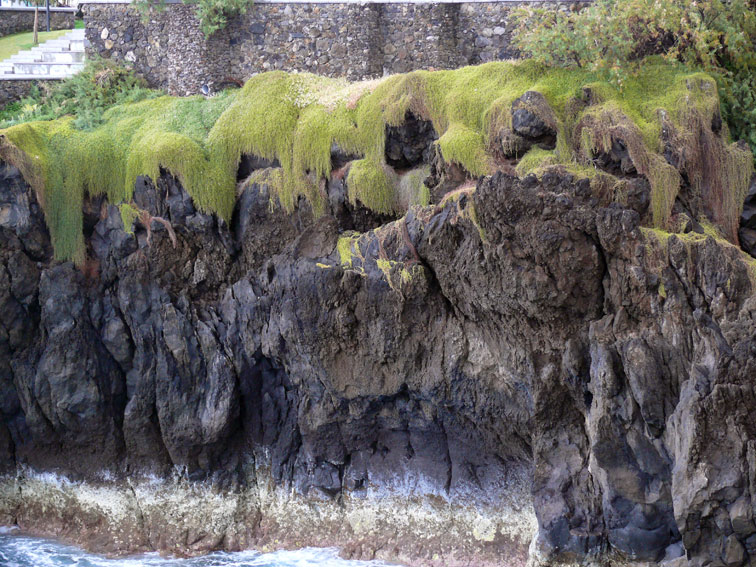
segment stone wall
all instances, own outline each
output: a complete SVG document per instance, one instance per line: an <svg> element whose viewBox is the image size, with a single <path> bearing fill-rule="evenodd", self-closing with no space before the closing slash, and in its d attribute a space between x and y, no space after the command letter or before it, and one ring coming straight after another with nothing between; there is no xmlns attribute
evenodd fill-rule
<svg viewBox="0 0 756 567"><path fill-rule="evenodd" d="M16 33L33 30L34 14L34 8L16 7L0 7L0 37ZM73 29L75 24L75 9L51 9L51 30ZM38 27L39 31L44 31L46 24L46 14L44 9L40 9Z"/></svg>
<svg viewBox="0 0 756 567"><path fill-rule="evenodd" d="M0 80L0 108L11 102L27 96L32 87L37 81L35 80Z"/></svg>
<svg viewBox="0 0 756 567"><path fill-rule="evenodd" d="M88 56L98 55L130 64L153 85L177 94L197 93L204 84L216 89L231 81L242 81L256 73L270 70L307 71L324 75L361 79L418 69L440 69L515 57L517 53L510 44L510 12L521 4L553 7L560 10L577 10L587 2L570 0L545 2L379 3L362 4L348 3L256 2L246 14L233 20L227 28L205 38L200 30L191 7L174 3L144 23L135 8L127 4L84 3Z"/></svg>

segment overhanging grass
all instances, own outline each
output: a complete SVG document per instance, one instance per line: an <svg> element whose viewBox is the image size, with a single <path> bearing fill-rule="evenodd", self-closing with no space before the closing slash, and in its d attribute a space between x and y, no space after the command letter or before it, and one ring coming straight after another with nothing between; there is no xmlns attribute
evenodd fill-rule
<svg viewBox="0 0 756 567"><path fill-rule="evenodd" d="M271 185L272 199L290 211L301 196L310 201L316 213L324 210L325 197L319 181L331 173L330 151L334 143L347 153L364 157L352 165L347 180L350 198L382 213L401 213L410 202L421 202L428 197L406 198L408 181L394 174L384 163L385 126L402 124L409 112L432 122L439 136L440 151L445 161L457 163L473 176L488 174L496 167L494 143L500 131L511 127L511 103L528 90L541 91L556 115L559 133L556 152L530 154L522 171L540 166L547 156L549 162L587 167L593 150L605 148L617 124L634 133L634 152L650 165L642 172L650 177L655 224L664 225L679 185L678 177L655 175L661 170L662 126L670 123L682 139L698 140L694 115L712 114L718 105L712 79L658 62L649 63L645 72L627 82L622 92L585 71L549 68L527 61L518 63L498 62L448 71L420 71L357 84L305 74L267 73L255 76L241 90L212 97L163 97L111 108L101 125L88 132L75 129L71 118L22 124L0 131L0 157L18 165L42 201L58 258L84 261L84 244L81 232L81 204L84 194L106 194L112 203L130 202L136 176L158 177L161 167L179 178L200 209L230 219L235 201L236 170L242 153L278 160L282 167ZM726 191L738 197L744 190L742 173ZM720 150L729 156L738 150L728 147Z"/></svg>

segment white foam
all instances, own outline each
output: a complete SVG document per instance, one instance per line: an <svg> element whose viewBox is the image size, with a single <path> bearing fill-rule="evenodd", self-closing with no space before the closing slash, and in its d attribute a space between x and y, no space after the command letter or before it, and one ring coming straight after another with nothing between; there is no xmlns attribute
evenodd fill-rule
<svg viewBox="0 0 756 567"><path fill-rule="evenodd" d="M364 493L344 496L343 502L314 501L297 494L291 486L276 486L257 458L258 469L248 489L237 494L219 491L210 484L152 478L128 480L130 490L119 483L90 484L74 481L63 476L26 470L13 482L22 487L25 504L34 509L41 507L53 518L80 509L89 516L102 518L103 531L125 550L135 541L134 517L143 516L148 530L154 530L167 521L178 535L189 525L203 526L209 537L229 537L240 542L245 542L243 520L254 513L276 521L294 534L304 534L303 538L283 539L316 545L320 542L312 537L321 527L332 544L351 540L332 536L344 529L356 542L393 532L415 536L419 542L432 542L441 534L447 534L450 542L469 542L473 546L483 545L501 535L522 542L529 541L538 530L527 481L518 474L509 474L494 489L503 497L482 502L479 493L471 493L467 499L453 491L449 494L433 479L408 472L370 483ZM115 561L78 554L87 558L66 563L75 567L174 567L288 567L381 565L377 563L342 562L331 550L308 550L264 555L238 555L216 554L189 562L150 556ZM26 558L19 566L60 567L63 563L45 563ZM261 543L267 552L279 542L271 538ZM7 558L0 561L2 567L10 564ZM5 551L1 538L0 551Z"/></svg>
<svg viewBox="0 0 756 567"><path fill-rule="evenodd" d="M0 526L0 535L10 534L11 533L18 530L18 526Z"/></svg>
<svg viewBox="0 0 756 567"><path fill-rule="evenodd" d="M241 552L219 552L199 557L185 559L165 558L155 554L149 554L124 558L108 558L87 553L75 547L60 544L50 540L8 534L7 530L0 535L0 565L7 567L254 567L377 567L390 565L380 561L359 561L345 560L338 557L338 550L330 548L307 548L295 551L279 551L265 554L250 550Z"/></svg>

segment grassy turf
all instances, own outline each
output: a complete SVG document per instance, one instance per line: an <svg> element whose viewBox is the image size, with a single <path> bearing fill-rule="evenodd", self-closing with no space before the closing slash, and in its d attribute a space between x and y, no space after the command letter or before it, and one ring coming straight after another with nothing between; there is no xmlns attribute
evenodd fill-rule
<svg viewBox="0 0 756 567"><path fill-rule="evenodd" d="M90 131L76 129L72 118L19 124L0 131L0 157L19 166L43 202L57 258L84 261L81 203L84 194L106 194L112 203L129 203L137 175L158 176L162 167L179 177L199 208L230 219L236 198L236 170L242 153L280 161L280 171L268 176L273 202L291 211L300 196L310 200L316 213L324 210L325 198L320 180L331 173L330 152L333 145L364 158L354 163L348 175L349 198L383 213L402 213L409 204L428 201L412 180L397 177L384 163L385 127L401 125L409 111L432 122L439 136L439 147L444 160L459 164L474 177L493 172L500 131L511 128L511 103L530 89L542 93L555 113L559 132L556 151L528 154L523 172L547 165L566 164L577 170L590 168L591 152L608 148L615 133L628 142L634 163L651 181L654 226L665 227L681 179L663 159L662 128L674 130L678 144L700 145L700 125L710 120L720 105L712 78L660 62L650 62L638 77L627 82L622 92L585 71L553 69L527 61L518 63L496 62L448 71L422 71L354 84L307 74L266 73L255 76L242 89L212 97L162 97L113 107L105 113L103 123ZM750 154L727 143L726 132L709 143L710 154L717 157L718 175L728 183L721 188L726 217L733 217L746 189L752 163ZM711 169L711 158L696 165L689 151L691 165Z"/></svg>
<svg viewBox="0 0 756 567"><path fill-rule="evenodd" d="M7 36L0 38L0 61L4 60L21 51L28 50L34 47L33 38L33 32L24 32ZM38 38L40 43L63 36L72 30L59 30L48 32L38 32Z"/></svg>

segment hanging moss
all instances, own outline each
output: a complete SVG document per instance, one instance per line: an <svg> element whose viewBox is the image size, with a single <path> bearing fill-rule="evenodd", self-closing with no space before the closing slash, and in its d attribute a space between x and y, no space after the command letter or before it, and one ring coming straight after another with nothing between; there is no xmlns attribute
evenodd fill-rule
<svg viewBox="0 0 756 567"><path fill-rule="evenodd" d="M399 203L399 208L404 212L414 205L427 206L430 202L430 189L425 185L425 181L430 174L430 166L422 166L407 172L400 176L396 189Z"/></svg>
<svg viewBox="0 0 756 567"><path fill-rule="evenodd" d="M129 203L124 203L119 205L119 210L123 225L124 231L130 234L133 234L133 224L140 214L138 209Z"/></svg>
<svg viewBox="0 0 756 567"><path fill-rule="evenodd" d="M356 161L351 165L347 179L349 198L352 203L361 202L369 208L379 213L388 214L397 212L398 206L395 191L395 176L387 165L366 158Z"/></svg>
<svg viewBox="0 0 756 567"><path fill-rule="evenodd" d="M654 225L664 227L679 187L679 174L663 160L662 130L674 130L676 142L687 147L686 175L719 204L716 221L732 240L732 224L748 185L750 155L727 144L725 131L715 139L713 158L694 154L700 127L718 108L717 90L709 77L652 60L638 76L627 81L622 92L583 70L552 69L529 62L495 62L448 71L421 71L353 84L307 74L266 73L255 76L242 89L212 97L162 97L114 107L105 113L103 124L90 131L77 130L71 118L22 124L0 131L0 157L16 165L37 192L45 212L57 258L84 262L81 203L85 194L105 194L112 203L129 203L137 176L158 177L162 168L179 178L199 209L230 219L236 199L236 168L243 153L279 161L281 169L269 175L272 203L292 211L300 197L309 200L316 214L324 212L326 201L322 180L331 173L330 151L335 143L343 152L363 157L351 165L347 181L350 199L381 213L401 214L409 206L426 202L427 194L413 177L405 180L387 167L384 160L386 125L401 126L409 112L434 124L443 160L456 163L473 178L497 169L495 142L502 131L511 128L511 103L531 89L543 94L557 121L557 149L550 154L533 152L518 169L522 174L547 163L589 169L594 152L611 146L612 135L630 135L633 161L651 183ZM704 173L713 162L720 174ZM724 181L712 189L715 178Z"/></svg>

